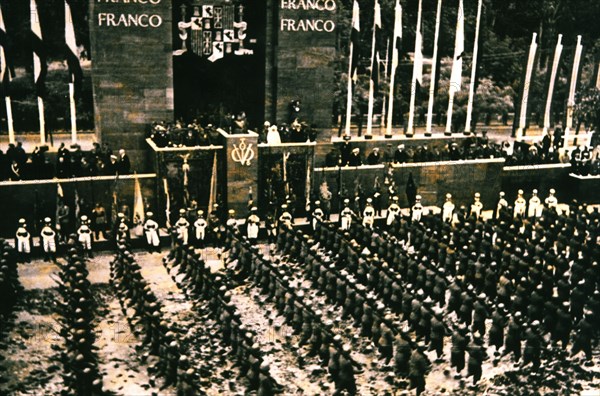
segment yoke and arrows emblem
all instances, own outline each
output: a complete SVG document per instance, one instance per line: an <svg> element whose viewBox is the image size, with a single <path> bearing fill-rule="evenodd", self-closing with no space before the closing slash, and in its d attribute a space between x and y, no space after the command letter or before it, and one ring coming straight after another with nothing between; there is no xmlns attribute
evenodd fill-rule
<svg viewBox="0 0 600 396"><path fill-rule="evenodd" d="M251 162L255 155L254 151L252 148L252 144L247 145L244 138L242 138L239 147L234 144L233 146L234 148L231 155L234 162L239 162L243 166L250 166Z"/></svg>

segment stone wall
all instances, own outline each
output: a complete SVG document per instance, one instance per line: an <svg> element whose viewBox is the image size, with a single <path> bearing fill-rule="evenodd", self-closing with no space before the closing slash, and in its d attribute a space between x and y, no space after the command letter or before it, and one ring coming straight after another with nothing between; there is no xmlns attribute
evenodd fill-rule
<svg viewBox="0 0 600 396"><path fill-rule="evenodd" d="M334 60L336 59L337 19L339 0L333 0L309 2L298 2L287 0L280 0L273 3L274 11L272 26L277 38L274 57L276 80L276 113L274 117L277 123L289 122L290 109L289 105L291 100L298 99L302 103L301 118L309 123L322 127L330 127L333 102L334 80ZM303 9L302 4L307 8L314 3L315 9Z"/></svg>
<svg viewBox="0 0 600 396"><path fill-rule="evenodd" d="M142 3L137 2L106 0L90 0L90 32L96 132L100 139L114 148L122 147L127 149L133 162L143 168L142 164L147 164L147 158L144 139L146 130L151 122L159 120L171 120L173 115L172 19L171 0L153 0Z"/></svg>

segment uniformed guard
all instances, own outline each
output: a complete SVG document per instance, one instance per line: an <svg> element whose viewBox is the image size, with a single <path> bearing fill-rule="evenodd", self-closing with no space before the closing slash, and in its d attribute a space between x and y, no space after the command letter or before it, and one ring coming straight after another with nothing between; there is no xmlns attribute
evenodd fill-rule
<svg viewBox="0 0 600 396"><path fill-rule="evenodd" d="M325 214L322 208L321 209L321 204L319 200L318 200L314 202L315 206L315 207L312 213L312 216L311 223L313 231L315 231L319 222L323 222L325 217Z"/></svg>
<svg viewBox="0 0 600 396"><path fill-rule="evenodd" d="M415 204L412 206L411 211L411 220L414 222L420 222L423 214L424 208L421 202L422 197L420 196L422 195L416 195L415 198Z"/></svg>
<svg viewBox="0 0 600 396"><path fill-rule="evenodd" d="M416 388L416 395L419 396L425 389L425 375L429 370L430 366L430 362L424 352L424 344L421 340L417 345L417 348L414 349L410 357L409 366L409 377L411 384L411 388Z"/></svg>
<svg viewBox="0 0 600 396"><path fill-rule="evenodd" d="M31 236L27 228L26 222L24 218L20 218L19 221L19 226L16 232L16 241L17 251L19 254L21 262L30 262L31 242Z"/></svg>
<svg viewBox="0 0 600 396"><path fill-rule="evenodd" d="M375 211L372 205L372 199L368 197L367 201L366 206L363 212L363 223L362 221L363 226L372 229L374 224Z"/></svg>
<svg viewBox="0 0 600 396"><path fill-rule="evenodd" d="M558 207L558 201L555 195L556 192L554 188L549 189L549 193L548 197L544 201L546 209L550 211L556 211L560 216L560 213Z"/></svg>
<svg viewBox="0 0 600 396"><path fill-rule="evenodd" d="M352 221L353 212L349 206L350 202L348 198L344 199L344 207L340 213L340 229L343 230L349 230L351 225Z"/></svg>
<svg viewBox="0 0 600 396"><path fill-rule="evenodd" d="M226 225L229 227L235 227L237 226L237 222L235 210L233 209L229 209L228 212L228 218L226 222Z"/></svg>
<svg viewBox="0 0 600 396"><path fill-rule="evenodd" d="M522 218L525 216L526 208L527 203L523 196L524 193L522 189L519 189L517 195L518 193L518 195L514 203L513 213L513 217L516 218Z"/></svg>
<svg viewBox="0 0 600 396"><path fill-rule="evenodd" d="M531 218L537 218L541 217L542 213L543 206L541 205L541 201L539 197L538 196L538 191L537 189L533 189L531 198L529 199L528 208L528 217Z"/></svg>
<svg viewBox="0 0 600 396"><path fill-rule="evenodd" d="M188 239L189 223L185 216L186 214L186 210L181 208L179 212L180 216L174 226L177 233L177 237L180 242L184 246L188 244Z"/></svg>
<svg viewBox="0 0 600 396"><path fill-rule="evenodd" d="M291 228L293 224L293 218L291 214L288 210L288 205L286 204L281 205L282 212L278 220L278 225L282 225L288 228Z"/></svg>
<svg viewBox="0 0 600 396"><path fill-rule="evenodd" d="M160 252L160 248L159 227L158 223L153 219L153 212L147 212L145 221L143 226L144 232L146 239L147 244L148 252L152 253L152 251Z"/></svg>
<svg viewBox="0 0 600 396"><path fill-rule="evenodd" d="M194 223L195 237L197 247L205 247L206 231L208 224L204 216L204 210L198 210L197 215L198 216Z"/></svg>
<svg viewBox="0 0 600 396"><path fill-rule="evenodd" d="M45 261L51 261L56 262L56 233L52 226L51 220L48 216L44 220L44 225L40 233L40 236L45 257Z"/></svg>
<svg viewBox="0 0 600 396"><path fill-rule="evenodd" d="M258 215L258 211L257 207L252 207L251 212L246 221L247 236L248 240L255 243L258 238L260 223L260 219Z"/></svg>
<svg viewBox="0 0 600 396"><path fill-rule="evenodd" d="M482 218L481 217L483 209L483 204L481 201L481 197L479 192L474 193L474 201L471 205L470 212L470 216L475 218L476 219Z"/></svg>
<svg viewBox="0 0 600 396"><path fill-rule="evenodd" d="M77 231L78 236L78 240L80 243L84 252L87 252L90 258L94 257L93 256L92 249L92 231L89 225L89 220L87 216L83 215L80 219L80 225Z"/></svg>
<svg viewBox="0 0 600 396"><path fill-rule="evenodd" d="M451 223L453 220L455 205L452 201L452 196L449 192L446 195L446 200L442 208L442 221L447 223Z"/></svg>
<svg viewBox="0 0 600 396"><path fill-rule="evenodd" d="M501 192L500 190L498 199L494 212L494 219L499 219L500 215L503 211L507 209L508 205L508 203L505 198L505 194L502 190Z"/></svg>
<svg viewBox="0 0 600 396"><path fill-rule="evenodd" d="M389 228L401 214L401 209L398 203L399 199L398 196L392 196L392 201L387 210L386 217L386 224Z"/></svg>

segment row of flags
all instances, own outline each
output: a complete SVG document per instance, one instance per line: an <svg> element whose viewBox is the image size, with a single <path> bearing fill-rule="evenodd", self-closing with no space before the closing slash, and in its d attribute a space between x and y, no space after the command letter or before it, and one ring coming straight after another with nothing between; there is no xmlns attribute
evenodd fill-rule
<svg viewBox="0 0 600 396"><path fill-rule="evenodd" d="M463 60L465 52L465 17L463 0L458 0L458 5L452 67L449 85L449 98L445 134L451 134L454 95L462 89ZM371 47L368 122L365 137L371 136L374 96L378 93L381 58L378 49L382 47L381 20L381 8L379 0L375 0L373 16L373 36ZM399 63L399 56L402 46L402 8L399 0L396 0L392 47L392 59L389 71L389 93L383 104L382 113L388 116L382 119L382 126L386 125L385 136L391 136L395 77L395 73ZM351 125L353 85L357 80L358 56L360 45L360 8L357 0L353 0L352 27L350 38L350 51L345 128L344 134L349 138ZM415 95L423 81L423 55L422 51L423 37L421 32L422 10L422 0L418 0L417 25L415 31L415 44L411 85L411 95L407 135L412 135L414 115ZM477 66L479 33L483 1L478 0L470 86L467 108L467 121L469 125L465 125L465 133L469 133L471 128L470 123L473 106ZM427 120L426 135L431 133L431 124L436 76L437 54L442 5L442 0L438 0L437 9L432 70ZM574 61L573 74L570 79L571 83L569 101L569 107L573 107L575 89L578 79L579 64L581 55L581 38L579 37ZM532 72L528 70L523 85L522 102L517 106L521 114L517 118L521 129L525 124L528 91ZM533 68L533 62L537 47L535 33L529 53L527 69ZM558 59L556 57L547 100L551 101ZM559 59L562 48L560 34L556 52ZM549 117L549 102L546 111L546 117ZM600 72L597 84L600 88ZM388 72L386 60L386 78ZM566 121L569 125L569 116Z"/></svg>
<svg viewBox="0 0 600 396"><path fill-rule="evenodd" d="M46 48L44 41L36 0L30 0L30 22L33 70L35 88L38 101L38 106L40 125L40 143L45 144L45 126L43 100L46 94L45 83L48 69ZM64 30L65 44L64 54L70 72L69 95L71 107L71 126L73 139L76 139L76 129L75 96L80 90L83 74L78 53L71 9L67 1L65 0L65 26ZM14 130L12 120L12 112L9 85L14 74L14 70L10 67L11 63L7 54L7 45L8 38L1 7L0 5L0 82L2 94L5 98L10 143L14 143Z"/></svg>

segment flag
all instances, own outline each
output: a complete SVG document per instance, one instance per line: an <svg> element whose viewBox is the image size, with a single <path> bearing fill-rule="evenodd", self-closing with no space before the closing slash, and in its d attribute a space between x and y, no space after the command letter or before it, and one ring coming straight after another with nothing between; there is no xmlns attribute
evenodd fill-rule
<svg viewBox="0 0 600 396"><path fill-rule="evenodd" d="M64 193L62 187L60 183L57 183L57 199L63 199L64 197Z"/></svg>
<svg viewBox="0 0 600 396"><path fill-rule="evenodd" d="M463 0L459 0L459 7L457 15L457 20L455 42L455 46L452 71L451 74L450 84L456 92L461 89L462 75L462 67L464 51L464 15Z"/></svg>
<svg viewBox="0 0 600 396"><path fill-rule="evenodd" d="M76 96L80 91L81 83L83 75L78 54L75 32L70 7L66 0L65 1L65 40L67 47L65 57L70 71L71 81L74 84Z"/></svg>
<svg viewBox="0 0 600 396"><path fill-rule="evenodd" d="M118 181L118 174L116 174L115 177L112 190L112 199L113 197L111 208L111 221L113 225L116 223L118 211L118 197L117 193Z"/></svg>
<svg viewBox="0 0 600 396"><path fill-rule="evenodd" d="M141 188L137 175L135 175L134 184L134 201L133 208L134 224L139 224L143 223L145 219L144 212L144 204L142 195Z"/></svg>
<svg viewBox="0 0 600 396"><path fill-rule="evenodd" d="M413 78L418 84L422 85L423 69L422 39L421 28L420 24L417 28L415 40L414 66Z"/></svg>
<svg viewBox="0 0 600 396"><path fill-rule="evenodd" d="M75 218L78 219L79 219L80 215L80 201L78 193L77 188L75 188L74 193L74 200L75 214Z"/></svg>
<svg viewBox="0 0 600 396"><path fill-rule="evenodd" d="M392 55L392 67L393 69L397 68L399 61L399 56L402 46L402 8L399 0L396 0L395 13L394 31Z"/></svg>
<svg viewBox="0 0 600 396"><path fill-rule="evenodd" d="M167 178L163 178L163 187L165 194L165 214L166 218L165 223L167 229L171 229L170 216L170 197Z"/></svg>
<svg viewBox="0 0 600 396"><path fill-rule="evenodd" d="M2 12L0 7L0 81L3 92L5 96L9 96L9 86L11 79L11 71L7 64L7 61L5 47L7 43L7 35Z"/></svg>
<svg viewBox="0 0 600 396"><path fill-rule="evenodd" d="M35 0L31 0L30 5L30 18L32 38L33 59L34 81L36 88L36 93L38 97L44 97L45 93L45 80L47 72L46 53L43 42L41 27L36 2Z"/></svg>
<svg viewBox="0 0 600 396"><path fill-rule="evenodd" d="M360 30L359 15L360 11L358 1L354 0L352 18L351 43L352 48L351 71L351 77L355 82L357 79L358 57L359 52L360 34Z"/></svg>
<svg viewBox="0 0 600 396"><path fill-rule="evenodd" d="M217 154L215 151L213 157L213 162L211 178L210 185L209 199L207 211L208 215L212 212L214 204L216 203L217 185Z"/></svg>
<svg viewBox="0 0 600 396"><path fill-rule="evenodd" d="M380 55L377 46L380 40L381 36L382 27L381 18L381 9L378 0L375 0L374 15L373 48L374 58L372 62L371 77L372 82L373 80L374 92L377 93L379 89L380 69Z"/></svg>

